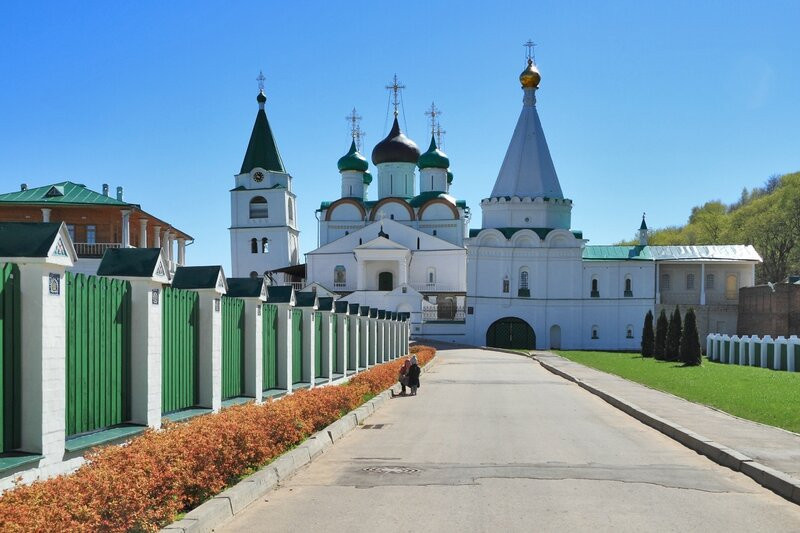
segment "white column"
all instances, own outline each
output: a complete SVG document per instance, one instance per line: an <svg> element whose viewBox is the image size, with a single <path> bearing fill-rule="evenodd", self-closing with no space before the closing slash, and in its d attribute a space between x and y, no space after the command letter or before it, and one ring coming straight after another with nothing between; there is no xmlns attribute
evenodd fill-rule
<svg viewBox="0 0 800 533"><path fill-rule="evenodd" d="M162 284L149 279L131 280L131 335L130 394L131 418L134 423L142 424L158 429L161 425L162 385L162 319L163 305L161 299Z"/></svg>
<svg viewBox="0 0 800 533"><path fill-rule="evenodd" d="M408 258L403 258L400 262L400 266L399 285L404 285L408 284Z"/></svg>
<svg viewBox="0 0 800 533"><path fill-rule="evenodd" d="M797 356L800 355L800 339L795 335L789 336L787 349L788 351L788 371L792 372L796 371L798 361L797 360Z"/></svg>
<svg viewBox="0 0 800 533"><path fill-rule="evenodd" d="M277 388L291 391L292 381L292 360L291 356L292 346L292 337L291 318L292 308L290 304L286 303L275 303L277 308L278 326L278 348L276 356L277 360L278 376Z"/></svg>
<svg viewBox="0 0 800 533"><path fill-rule="evenodd" d="M46 222L50 222L50 218L51 210L50 208L41 208L42 214L42 221L46 223Z"/></svg>
<svg viewBox="0 0 800 533"><path fill-rule="evenodd" d="M360 335L359 349L358 370L366 369L368 365L368 355L370 350L369 335L369 318L359 314L358 319L360 323L359 325Z"/></svg>
<svg viewBox="0 0 800 533"><path fill-rule="evenodd" d="M147 248L147 224L148 220L143 218L139 220L140 229L139 227L139 237L138 248Z"/></svg>
<svg viewBox="0 0 800 533"><path fill-rule="evenodd" d="M196 291L199 295L199 354L198 359L199 365L199 386L198 397L200 405L218 411L221 406L222 384L222 372L221 349L222 343L221 294L215 289L201 289Z"/></svg>
<svg viewBox="0 0 800 533"><path fill-rule="evenodd" d="M357 290L366 290L366 268L365 261L358 261L357 268Z"/></svg>
<svg viewBox="0 0 800 533"><path fill-rule="evenodd" d="M186 238L181 237L176 240L178 240L178 265L185 265L185 256Z"/></svg>
<svg viewBox="0 0 800 533"><path fill-rule="evenodd" d="M156 224L153 228L153 247L155 248L159 248L159 250L162 246L161 237L161 226Z"/></svg>
<svg viewBox="0 0 800 533"><path fill-rule="evenodd" d="M706 340L706 355L708 359L713 361L713 348L712 335L708 333Z"/></svg>
<svg viewBox="0 0 800 533"><path fill-rule="evenodd" d="M173 237L171 232L169 229L165 231L164 238L164 244L166 248L168 262L172 265L173 259Z"/></svg>
<svg viewBox="0 0 800 533"><path fill-rule="evenodd" d="M370 334L369 332L370 342L370 351L368 355L370 356L370 366L375 364L377 356L378 348L378 318L370 318L369 320Z"/></svg>
<svg viewBox="0 0 800 533"><path fill-rule="evenodd" d="M332 311L321 311L321 320L323 321L322 330L322 339L321 343L322 355L322 365L321 374L330 381L333 366L332 331Z"/></svg>
<svg viewBox="0 0 800 533"><path fill-rule="evenodd" d="M128 248L130 245L130 216L131 210L126 209L121 210L122 216L122 235L121 244L122 248Z"/></svg>
<svg viewBox="0 0 800 533"><path fill-rule="evenodd" d="M21 449L43 455L39 467L61 462L64 453L66 404L66 345L65 266L42 263L20 264L20 292L23 303L21 313L21 334L24 341L21 345L20 429ZM54 288L57 280L57 290L55 294L51 291L51 276Z"/></svg>
<svg viewBox="0 0 800 533"><path fill-rule="evenodd" d="M705 291L705 267L704 263L701 263L700 289L700 305L705 305L706 300Z"/></svg>
<svg viewBox="0 0 800 533"><path fill-rule="evenodd" d="M263 360L262 356L263 340L262 336L263 322L262 314L264 301L257 297L241 298L244 302L245 326L244 385L244 392L246 396L253 397L257 403L262 401L263 383Z"/></svg>
<svg viewBox="0 0 800 533"><path fill-rule="evenodd" d="M659 266L658 262L655 262L655 304L661 304L660 285L660 281Z"/></svg>

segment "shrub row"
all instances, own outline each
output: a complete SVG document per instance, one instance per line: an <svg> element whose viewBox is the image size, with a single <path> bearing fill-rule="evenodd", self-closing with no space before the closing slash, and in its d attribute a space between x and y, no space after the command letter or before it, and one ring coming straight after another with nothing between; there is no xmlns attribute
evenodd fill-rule
<svg viewBox="0 0 800 533"><path fill-rule="evenodd" d="M93 450L86 456L87 462L74 473L15 488L0 496L0 531L154 531L173 520L178 513L189 510L276 458L281 454L395 383L402 359L372 367L357 375L348 384L298 391L278 401L243 405L181 423L168 424L160 431L149 430L122 446L109 446ZM417 346L412 349L423 366L436 354L433 348Z"/></svg>

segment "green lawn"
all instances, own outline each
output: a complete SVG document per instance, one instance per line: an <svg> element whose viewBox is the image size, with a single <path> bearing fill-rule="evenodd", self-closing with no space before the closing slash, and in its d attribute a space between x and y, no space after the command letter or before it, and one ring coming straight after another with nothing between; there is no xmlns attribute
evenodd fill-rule
<svg viewBox="0 0 800 533"><path fill-rule="evenodd" d="M631 380L684 398L691 401L715 407L736 416L800 433L800 372L788 372L710 362L704 358L702 366L694 367L684 367L679 363L657 361L651 358L643 358L638 354L610 352L570 351L557 351L559 355L581 364Z"/></svg>

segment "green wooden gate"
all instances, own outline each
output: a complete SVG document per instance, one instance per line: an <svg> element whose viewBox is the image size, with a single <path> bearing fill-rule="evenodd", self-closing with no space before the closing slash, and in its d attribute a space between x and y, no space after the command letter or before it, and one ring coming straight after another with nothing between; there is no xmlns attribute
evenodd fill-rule
<svg viewBox="0 0 800 533"><path fill-rule="evenodd" d="M338 337L338 315L334 314L331 317L331 354L333 365L333 373L343 374L341 362L339 360Z"/></svg>
<svg viewBox="0 0 800 533"><path fill-rule="evenodd" d="M488 328L486 336L486 346L493 347L512 349L535 349L535 333L531 326L525 321L515 317L507 317L496 321Z"/></svg>
<svg viewBox="0 0 800 533"><path fill-rule="evenodd" d="M302 382L303 376L303 360L302 353L303 345L302 310L298 309L292 309L292 320L291 324L292 330L292 383L298 383Z"/></svg>
<svg viewBox="0 0 800 533"><path fill-rule="evenodd" d="M233 398L244 394L245 319L244 299L222 296L222 399Z"/></svg>
<svg viewBox="0 0 800 533"><path fill-rule="evenodd" d="M278 354L278 311L276 305L266 304L263 307L262 317L263 323L262 333L263 337L262 350L263 364L262 368L263 376L263 390L274 389L279 387L277 358Z"/></svg>
<svg viewBox="0 0 800 533"><path fill-rule="evenodd" d="M320 378L324 376L323 369L323 330L324 332L323 323L323 314L320 312L314 312L315 324L315 377Z"/></svg>
<svg viewBox="0 0 800 533"><path fill-rule="evenodd" d="M66 375L66 436L102 429L129 420L130 335L130 282L67 272L66 277L66 310L67 330Z"/></svg>
<svg viewBox="0 0 800 533"><path fill-rule="evenodd" d="M199 294L189 290L175 289L168 287L163 290L162 327L162 413L168 413L192 407L198 404L199 308Z"/></svg>
<svg viewBox="0 0 800 533"><path fill-rule="evenodd" d="M19 448L20 426L20 397L21 325L20 274L16 264L0 264L0 419L0 453Z"/></svg>

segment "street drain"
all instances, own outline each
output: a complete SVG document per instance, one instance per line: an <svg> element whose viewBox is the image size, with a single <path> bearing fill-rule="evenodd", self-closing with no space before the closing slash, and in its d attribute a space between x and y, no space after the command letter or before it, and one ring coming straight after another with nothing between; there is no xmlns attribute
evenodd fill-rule
<svg viewBox="0 0 800 533"><path fill-rule="evenodd" d="M383 429L386 424L366 424L362 426L362 429Z"/></svg>
<svg viewBox="0 0 800 533"><path fill-rule="evenodd" d="M389 474L412 474L420 472L422 470L414 468L406 467L383 466L379 467L369 467L363 468L363 471L372 473Z"/></svg>

